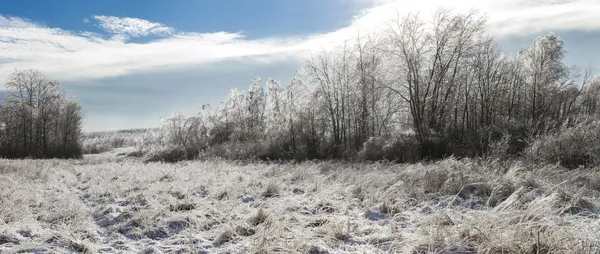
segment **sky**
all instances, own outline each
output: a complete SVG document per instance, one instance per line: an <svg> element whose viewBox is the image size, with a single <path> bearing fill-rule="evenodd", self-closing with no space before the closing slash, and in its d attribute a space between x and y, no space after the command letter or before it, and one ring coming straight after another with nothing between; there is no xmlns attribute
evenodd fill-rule
<svg viewBox="0 0 600 254"><path fill-rule="evenodd" d="M0 97L7 77L14 70L34 68L41 70L51 79L60 81L63 89L81 101L85 114L83 130L88 131L157 127L160 117L168 116L177 111L190 115L197 113L203 104L216 105L225 99L230 88L247 89L255 77L261 77L263 81L273 78L286 85L309 53L340 45L358 34L368 34L382 31L390 19L416 11L425 17L439 8L449 8L459 12L478 9L488 17L488 33L496 38L506 52L515 52L520 48L528 47L536 37L552 30L565 41L566 63L584 68L598 65L600 60L600 0L314 0L293 1L281 0L223 0L219 1L199 0L160 1L156 0L115 0L93 1L67 0L40 1L34 0L5 0L0 7Z"/></svg>

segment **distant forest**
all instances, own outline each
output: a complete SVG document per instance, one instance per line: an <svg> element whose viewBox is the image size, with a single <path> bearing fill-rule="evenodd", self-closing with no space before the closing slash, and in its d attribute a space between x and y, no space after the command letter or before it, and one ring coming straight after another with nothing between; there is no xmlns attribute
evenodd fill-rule
<svg viewBox="0 0 600 254"><path fill-rule="evenodd" d="M486 17L475 11L463 14L440 9L431 20L418 15L409 15L390 22L384 33L358 36L333 50L316 53L307 59L289 85L283 85L272 79L266 80L266 87L261 86L261 79L255 79L247 91L232 90L225 102L215 108L205 105L197 116L187 117L179 114L162 120L162 127L154 139L158 146L185 148L188 157L207 155L235 159L309 159L354 158L370 160L388 160L404 162L438 158L450 155L461 157L487 156L493 153L516 155L522 152L534 138L556 132L575 125L597 114L600 97L600 78L591 76L593 72L566 65L563 61L565 55L564 42L555 33L548 33L537 38L530 47L513 54L505 53L494 39L486 34Z"/></svg>

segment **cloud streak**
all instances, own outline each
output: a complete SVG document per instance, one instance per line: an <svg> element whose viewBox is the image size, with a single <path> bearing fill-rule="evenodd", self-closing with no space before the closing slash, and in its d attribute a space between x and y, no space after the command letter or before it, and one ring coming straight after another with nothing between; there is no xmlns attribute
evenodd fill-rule
<svg viewBox="0 0 600 254"><path fill-rule="evenodd" d="M93 16L99 26L107 31L112 37L86 31L76 32L42 26L21 18L0 16L0 80L4 80L13 69L38 68L54 78L66 81L81 81L121 76L144 71L150 71L160 68L182 68L219 61L244 57L260 57L261 61L279 61L283 59L303 57L311 50L334 46L357 35L358 31L365 33L385 29L386 22L398 15L419 11L425 16L430 15L440 7L453 9L457 11L465 11L476 8L489 16L489 32L497 37L539 33L551 30L600 30L600 3L596 0L464 0L458 1L436 0L372 0L372 7L362 11L349 26L328 33L278 38L246 39L243 34L223 31L214 33L192 33L176 32L175 29L163 24L135 18L123 18L107 16ZM122 38L147 36L160 35L164 37L145 43L128 42Z"/></svg>
<svg viewBox="0 0 600 254"><path fill-rule="evenodd" d="M399 15L418 12L427 17L431 17L438 8L446 8L462 12L466 12L475 9L488 16L488 33L499 37L517 35L523 35L543 32L551 30L600 30L600 2L596 0L459 0L450 1L446 0L368 0L373 2L375 6L365 11L362 16L356 19L352 26L368 29Z"/></svg>
<svg viewBox="0 0 600 254"><path fill-rule="evenodd" d="M164 36L172 34L174 31L174 29L165 25L160 23L156 23L141 19L135 18L128 18L130 17L123 18L112 16L107 16L97 15L92 18L99 22L98 26L103 29L113 34L126 36L133 37L138 37L152 35L159 35Z"/></svg>

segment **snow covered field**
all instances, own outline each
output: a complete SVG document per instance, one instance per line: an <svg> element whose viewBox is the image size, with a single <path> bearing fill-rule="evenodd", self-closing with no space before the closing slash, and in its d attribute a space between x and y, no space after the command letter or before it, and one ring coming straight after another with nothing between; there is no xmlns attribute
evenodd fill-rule
<svg viewBox="0 0 600 254"><path fill-rule="evenodd" d="M132 158L125 158L114 152L101 156L90 156L82 160L0 160L0 253L15 253L283 253L600 253L600 222L596 205L600 204L600 170L565 170L556 166L539 167L522 163L449 159L428 165L356 164L327 162L292 164L251 164L217 161L145 164Z"/></svg>

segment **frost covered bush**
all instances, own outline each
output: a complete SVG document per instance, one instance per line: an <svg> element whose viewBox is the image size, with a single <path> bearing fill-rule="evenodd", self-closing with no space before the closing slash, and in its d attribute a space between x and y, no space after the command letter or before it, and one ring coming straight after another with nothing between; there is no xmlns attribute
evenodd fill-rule
<svg viewBox="0 0 600 254"><path fill-rule="evenodd" d="M403 133L395 136L385 135L387 136L372 137L366 142L364 144L362 149L359 153L359 158L369 161L374 161L385 160L404 163L405 162L415 162L420 160L420 153L419 144L415 136L407 133Z"/></svg>
<svg viewBox="0 0 600 254"><path fill-rule="evenodd" d="M175 146L171 147L160 148L150 152L146 155L145 162L167 162L172 163L182 161L188 159L187 153L185 147L180 147Z"/></svg>
<svg viewBox="0 0 600 254"><path fill-rule="evenodd" d="M146 134L147 130L143 129L137 129L135 130L107 131L105 132L95 132L84 134L82 142L82 148L84 154L96 154L106 152L111 150L115 148L127 147L140 146L143 141L143 136Z"/></svg>
<svg viewBox="0 0 600 254"><path fill-rule="evenodd" d="M212 146L203 151L200 156L201 158L216 157L225 159L236 160L268 159L268 149L267 145L263 142L227 142L222 144Z"/></svg>
<svg viewBox="0 0 600 254"><path fill-rule="evenodd" d="M536 139L527 151L527 156L537 162L541 162L554 164L558 163L563 166L570 169L578 168L580 166L592 167L600 165L600 121L596 120L589 120L580 123L572 127L564 129L561 131L549 134Z"/></svg>
<svg viewBox="0 0 600 254"><path fill-rule="evenodd" d="M84 139L83 146L83 153L86 154L97 154L109 151L113 148L109 144L101 143L95 143L96 140L90 141L92 140Z"/></svg>

